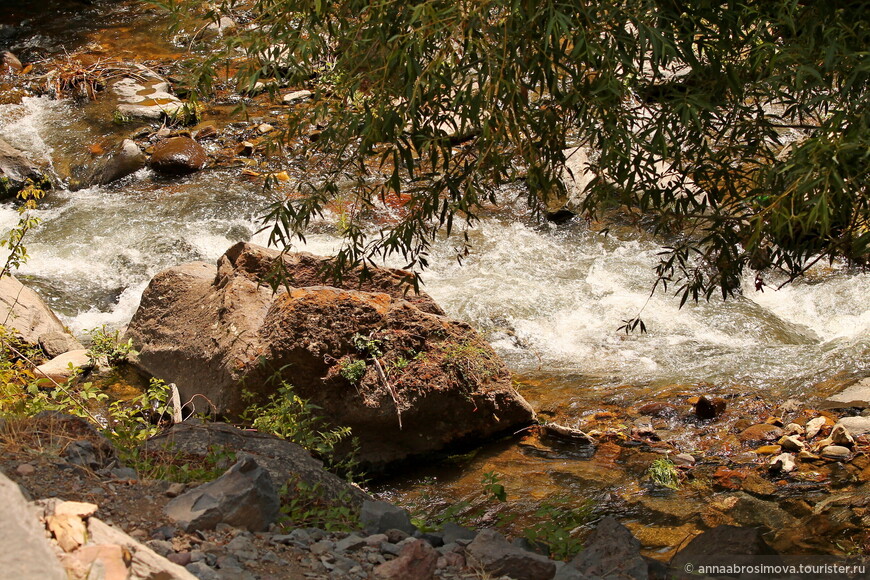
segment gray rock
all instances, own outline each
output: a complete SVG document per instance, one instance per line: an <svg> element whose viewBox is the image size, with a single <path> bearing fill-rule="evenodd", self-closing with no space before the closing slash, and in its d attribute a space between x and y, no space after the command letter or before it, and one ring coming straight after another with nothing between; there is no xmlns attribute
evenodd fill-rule
<svg viewBox="0 0 870 580"><path fill-rule="evenodd" d="M588 577L580 573L577 569L570 565L563 562L556 562L557 569L555 575L553 576L553 580L587 580Z"/></svg>
<svg viewBox="0 0 870 580"><path fill-rule="evenodd" d="M702 533L691 540L672 560L671 569L678 574L683 573L687 564L725 565L758 563L757 556L776 556L777 552L764 541L761 530L749 527L745 528L727 525L722 525ZM770 562L765 559L765 564Z"/></svg>
<svg viewBox="0 0 870 580"><path fill-rule="evenodd" d="M356 550L366 545L366 540L363 538L355 534L351 534L335 543L336 544L335 549L341 552Z"/></svg>
<svg viewBox="0 0 870 580"><path fill-rule="evenodd" d="M364 530L368 534L385 533L392 529L397 529L408 534L412 534L417 531L415 526L411 522L410 517L407 511L384 501L365 501L363 503L360 515L360 522Z"/></svg>
<svg viewBox="0 0 870 580"><path fill-rule="evenodd" d="M254 560L258 558L258 552L253 542L249 536L245 534L240 534L234 538L225 546L225 550L240 561L247 560Z"/></svg>
<svg viewBox="0 0 870 580"><path fill-rule="evenodd" d="M151 439L144 445L145 449L166 449L198 457L207 457L216 447L250 455L269 472L274 482L299 481L322 491L324 501L360 506L369 496L359 488L324 470L321 462L312 458L308 452L298 445L267 434L250 431L244 431L223 423L202 423L194 421L186 421L172 427L166 432ZM315 530L311 529L307 532L315 539ZM317 530L321 538L324 532Z"/></svg>
<svg viewBox="0 0 870 580"><path fill-rule="evenodd" d="M453 522L447 522L443 525L442 532L442 536L444 544L447 545L454 543L458 540L472 540L477 536L477 531L464 527Z"/></svg>
<svg viewBox="0 0 870 580"><path fill-rule="evenodd" d="M242 458L217 480L197 487L170 501L164 509L165 513L187 531L214 528L217 524L222 523L255 531L265 530L277 519L280 502L271 477L252 457L248 456Z"/></svg>
<svg viewBox="0 0 870 580"><path fill-rule="evenodd" d="M497 576L506 575L516 580L549 580L555 575L556 567L554 562L543 556L523 550L509 543L501 533L491 529L484 529L479 532L474 540L467 546L467 554L470 564L476 563L487 572Z"/></svg>
<svg viewBox="0 0 870 580"><path fill-rule="evenodd" d="M50 184L45 175L44 170L27 158L26 154L0 138L0 200L7 199L13 197L30 182L47 188Z"/></svg>
<svg viewBox="0 0 870 580"><path fill-rule="evenodd" d="M49 358L54 358L64 353L75 350L80 350L84 348L80 342L71 335L65 332L51 331L40 335L38 339L38 344Z"/></svg>
<svg viewBox="0 0 870 580"><path fill-rule="evenodd" d="M118 103L116 109L121 116L156 120L166 117L172 118L186 105L169 91L169 84L153 71L141 65L137 65L138 70L136 78L130 77L125 77L111 84L111 91L117 99Z"/></svg>
<svg viewBox="0 0 870 580"><path fill-rule="evenodd" d="M196 561L198 562L193 562L185 566L186 570L195 576L198 580L221 580L221 575L202 561Z"/></svg>
<svg viewBox="0 0 870 580"><path fill-rule="evenodd" d="M68 463L86 468L92 470L96 470L102 467L98 452L93 443L88 440L77 440L69 443L63 451L62 456Z"/></svg>
<svg viewBox="0 0 870 580"><path fill-rule="evenodd" d="M839 420L838 424L844 427L853 437L870 433L870 417L864 416L854 416L852 417L844 417Z"/></svg>
<svg viewBox="0 0 870 580"><path fill-rule="evenodd" d="M638 580L646 580L649 576L648 567L640 552L640 543L627 528L618 522L615 518L608 516L601 520L587 540L586 547L569 563L572 567L589 576L600 576L608 578L628 578Z"/></svg>
<svg viewBox="0 0 870 580"><path fill-rule="evenodd" d="M94 166L87 170L85 175L79 183L71 183L71 189L75 190L96 185L105 185L128 176L145 167L147 160L147 156L133 140L125 139L107 155L99 159Z"/></svg>
<svg viewBox="0 0 870 580"><path fill-rule="evenodd" d="M24 342L35 345L39 343L40 337L50 334L66 334L63 324L51 310L34 291L26 287L11 275L0 277L0 320L4 320L6 326L11 328Z"/></svg>
<svg viewBox="0 0 870 580"><path fill-rule="evenodd" d="M120 467L111 470L111 475L117 479L122 480L138 480L138 474L135 469L126 467Z"/></svg>
<svg viewBox="0 0 870 580"><path fill-rule="evenodd" d="M303 101L311 97L314 94L308 90L297 90L284 95L283 98L283 102L286 104L291 104Z"/></svg>
<svg viewBox="0 0 870 580"><path fill-rule="evenodd" d="M821 457L839 461L848 461L851 457L851 451L846 447L835 445L828 445L822 449L820 453Z"/></svg>
<svg viewBox="0 0 870 580"><path fill-rule="evenodd" d="M335 549L335 543L330 540L320 540L310 545L309 549L312 554L318 555L322 555L330 552Z"/></svg>
<svg viewBox="0 0 870 580"><path fill-rule="evenodd" d="M65 580L67 576L46 536L45 528L39 523L36 510L27 502L18 486L0 472L0 500L3 506L3 524L0 528L0 544L3 548L0 552L0 569L7 578L58 580Z"/></svg>

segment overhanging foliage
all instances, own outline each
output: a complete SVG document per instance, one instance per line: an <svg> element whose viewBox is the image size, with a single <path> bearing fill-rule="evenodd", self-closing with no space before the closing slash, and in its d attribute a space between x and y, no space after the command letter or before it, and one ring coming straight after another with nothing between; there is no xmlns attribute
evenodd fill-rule
<svg viewBox="0 0 870 580"><path fill-rule="evenodd" d="M819 259L842 259L865 265L870 237L867 185L870 5L862 2L621 0L584 1L550 0L253 0L220 3L202 17L212 20L229 13L244 25L225 43L243 88L267 77L316 90L312 106L292 109L287 138L319 130L305 154L322 168L317 179L300 185L301 195L274 204L268 214L276 243L291 244L340 192L336 184L352 176L355 208L384 202L403 205L402 220L372 235L359 212L352 213L342 227L347 242L335 261L337 272L381 254L399 253L411 267L425 267L427 250L436 233L460 220L471 224L502 183L524 179L531 207L565 193L560 177L569 146L582 145L592 152L588 169L595 175L581 208L593 215L605 207L621 206L644 212L669 240L657 269L660 282L673 285L683 300L735 293L745 268L779 268L794 279ZM200 79L207 88L218 56L200 66Z"/></svg>

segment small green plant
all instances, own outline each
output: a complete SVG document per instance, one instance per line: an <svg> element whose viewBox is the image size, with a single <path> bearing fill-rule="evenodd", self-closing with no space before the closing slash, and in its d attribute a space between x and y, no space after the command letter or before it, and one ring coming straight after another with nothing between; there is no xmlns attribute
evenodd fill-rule
<svg viewBox="0 0 870 580"><path fill-rule="evenodd" d="M548 548L550 557L555 559L568 560L577 554L582 548L582 542L576 537L579 528L592 520L593 504L589 499L578 506L571 506L577 502L570 497L557 497L541 504L534 514L535 523L525 529L523 534L526 539L533 544L544 545Z"/></svg>
<svg viewBox="0 0 870 580"><path fill-rule="evenodd" d="M483 474L482 480L483 490L488 496L497 500L500 502L507 502L507 495L504 485L501 483L502 479L500 475L496 472L487 472Z"/></svg>
<svg viewBox="0 0 870 580"><path fill-rule="evenodd" d="M329 531L350 531L359 528L359 513L347 495L343 494L336 498L329 499L319 483L313 485L297 479L286 482L278 491L281 499L281 517L278 523L288 528L314 527Z"/></svg>
<svg viewBox="0 0 870 580"><path fill-rule="evenodd" d="M243 419L250 422L251 426L260 431L269 433L281 438L298 444L323 461L328 469L342 474L350 479L357 475L353 452L340 459L336 453L336 446L351 437L350 427L330 426L318 413L320 407L298 396L293 390L292 386L282 380L277 391L270 396L265 404L251 404L242 414ZM255 396L247 391L244 396L250 400ZM350 440L351 445L355 445L354 441Z"/></svg>
<svg viewBox="0 0 870 580"><path fill-rule="evenodd" d="M123 125L132 122L132 117L123 113L119 110L116 109L112 115L112 122L117 125Z"/></svg>
<svg viewBox="0 0 870 580"><path fill-rule="evenodd" d="M205 108L200 102L189 101L184 103L167 114L169 124L175 126L187 126L194 125L200 122Z"/></svg>
<svg viewBox="0 0 870 580"><path fill-rule="evenodd" d="M444 350L443 357L445 366L452 368L468 383L479 383L484 382L499 371L499 363L493 352L481 345L475 344L470 341L465 341L458 344L451 344Z"/></svg>
<svg viewBox="0 0 870 580"><path fill-rule="evenodd" d="M340 365L340 375L352 384L356 385L359 384L366 372L367 366L365 360L354 360L344 359Z"/></svg>
<svg viewBox="0 0 870 580"><path fill-rule="evenodd" d="M17 197L24 202L17 209L20 217L18 222L0 242L0 248L8 248L9 254L0 273L0 278L8 275L28 260L27 248L23 245L23 240L28 232L39 225L41 220L37 217L33 216L31 212L36 209L38 200L42 198L45 193L42 185L34 184L31 180L27 180L25 187L17 192Z"/></svg>
<svg viewBox="0 0 870 580"><path fill-rule="evenodd" d="M654 460L648 470L649 476L656 485L670 489L678 489L680 484L679 479L679 474L673 462L665 457Z"/></svg>
<svg viewBox="0 0 870 580"><path fill-rule="evenodd" d="M135 469L141 478L172 481L181 483L202 482L207 482L215 479L224 473L226 469L236 461L235 453L225 447L217 445L209 445L207 454L203 456L184 453L175 449L172 443L165 445L140 445L131 449L123 458L125 464Z"/></svg>
<svg viewBox="0 0 870 580"><path fill-rule="evenodd" d="M120 340L120 330L109 331L104 324L103 326L85 332L91 336L91 345L88 351L88 355L94 365L100 358L105 357L109 365L114 366L124 362L131 356L138 354L134 349L132 339L125 341Z"/></svg>
<svg viewBox="0 0 870 580"><path fill-rule="evenodd" d="M380 357L383 355L382 351L383 341L370 337L372 336L366 337L356 332L351 338L354 347L361 353L367 356L374 357Z"/></svg>

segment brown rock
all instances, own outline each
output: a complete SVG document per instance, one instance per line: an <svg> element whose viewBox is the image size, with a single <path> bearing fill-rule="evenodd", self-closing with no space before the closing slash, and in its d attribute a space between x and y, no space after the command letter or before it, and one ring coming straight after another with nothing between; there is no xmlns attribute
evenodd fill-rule
<svg viewBox="0 0 870 580"><path fill-rule="evenodd" d="M16 473L22 476L27 476L31 475L35 473L36 469L32 464L26 463L18 465L16 469Z"/></svg>
<svg viewBox="0 0 870 580"><path fill-rule="evenodd" d="M268 381L277 372L302 397L319 406L332 423L350 427L360 442L360 460L372 467L441 448L455 441L480 439L530 422L534 415L529 405L514 391L507 368L483 338L466 324L445 318L429 296L415 293L406 283L406 272L372 268L370 280L361 281L357 273L346 276L340 286L325 286L321 271L325 258L294 253L284 261L289 286L275 293L261 281L272 269L280 253L248 244L237 244L220 259L218 268L200 262L164 270L152 280L127 331L140 353L138 364L151 375L176 383L184 401L202 394L222 413L238 414L244 411L243 388L263 399L273 393L281 381ZM363 366L354 383L341 372L350 363ZM202 406L204 398L196 397L195 404Z"/></svg>
<svg viewBox="0 0 870 580"><path fill-rule="evenodd" d="M201 145L189 137L174 137L157 143L154 147L149 165L154 171L170 175L184 175L196 172L204 168L208 161L208 156Z"/></svg>
<svg viewBox="0 0 870 580"><path fill-rule="evenodd" d="M767 424L757 424L749 427L742 431L738 435L738 439L743 442L766 442L775 441L783 436L783 430L779 427Z"/></svg>
<svg viewBox="0 0 870 580"><path fill-rule="evenodd" d="M377 566L374 570L375 577L384 580L431 580L434 576L439 554L429 543L418 539L409 542L403 546L399 556L395 559Z"/></svg>
<svg viewBox="0 0 870 580"><path fill-rule="evenodd" d="M741 488L744 481L750 472L743 470L736 470L730 469L724 466L720 466L712 475L714 486L721 489L736 490Z"/></svg>
<svg viewBox="0 0 870 580"><path fill-rule="evenodd" d="M727 404L722 398L715 398L709 399L705 396L701 396L695 405L695 414L698 419L705 420L710 420L719 416L725 411Z"/></svg>
<svg viewBox="0 0 870 580"><path fill-rule="evenodd" d="M0 54L0 74L20 73L23 69L23 66L19 59L12 53L8 51L2 51Z"/></svg>

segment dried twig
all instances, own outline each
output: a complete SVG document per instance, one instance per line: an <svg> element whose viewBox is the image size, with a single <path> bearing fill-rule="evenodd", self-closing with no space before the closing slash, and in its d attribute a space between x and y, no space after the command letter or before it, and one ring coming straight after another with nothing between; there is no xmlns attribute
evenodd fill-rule
<svg viewBox="0 0 870 580"><path fill-rule="evenodd" d="M394 388L389 382L378 358L372 355L372 359L379 378L385 386L393 399L396 409L398 419L399 429L402 430L402 424L401 411L397 394Z"/></svg>

